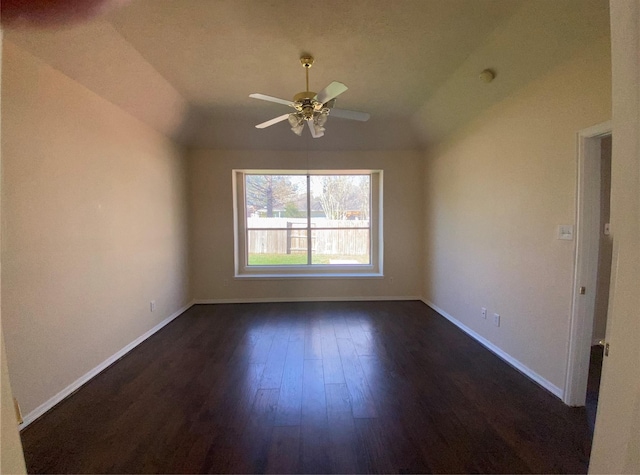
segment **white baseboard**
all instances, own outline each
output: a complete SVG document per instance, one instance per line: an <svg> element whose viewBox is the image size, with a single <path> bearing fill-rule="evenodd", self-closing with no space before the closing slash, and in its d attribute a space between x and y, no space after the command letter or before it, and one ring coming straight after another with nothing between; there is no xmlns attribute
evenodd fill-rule
<svg viewBox="0 0 640 475"><path fill-rule="evenodd" d="M134 348L154 334L187 310L195 303L191 302L181 308L136 339L75 381L55 395L29 413L23 418L23 422L19 425L19 429L22 430L57 404L77 390L91 379L121 358Z"/></svg>
<svg viewBox="0 0 640 475"><path fill-rule="evenodd" d="M422 298L421 301L445 318L506 362L538 384L562 400L563 400L564 390L556 386L498 347L489 341L431 302Z"/></svg>
<svg viewBox="0 0 640 475"><path fill-rule="evenodd" d="M195 299L193 302L194 305L203 304L230 304L253 303L284 303L307 302L338 302L361 301L422 301L421 297L415 296L388 296L384 297L376 296L362 296L360 297L298 297L276 298L247 298L225 299Z"/></svg>

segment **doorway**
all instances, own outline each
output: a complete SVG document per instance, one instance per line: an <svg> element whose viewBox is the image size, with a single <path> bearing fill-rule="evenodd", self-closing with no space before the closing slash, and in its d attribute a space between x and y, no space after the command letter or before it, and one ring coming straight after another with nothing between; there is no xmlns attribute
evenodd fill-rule
<svg viewBox="0 0 640 475"><path fill-rule="evenodd" d="M592 338L588 376L586 399L585 403L590 429L594 430L599 395L600 381L606 340L606 331L611 274L613 246L610 233L611 168L612 136L608 135L600 138L600 161L601 165L600 182L600 224L598 236L598 261L595 294L595 299Z"/></svg>
<svg viewBox="0 0 640 475"><path fill-rule="evenodd" d="M570 406L586 406L590 427L594 424L599 391L602 362L606 355L606 323L609 300L609 290L611 273L612 235L609 223L609 212L611 181L611 156L612 134L611 123L607 122L581 131L578 135L578 165L576 233L576 250L571 328L566 382L563 401Z"/></svg>

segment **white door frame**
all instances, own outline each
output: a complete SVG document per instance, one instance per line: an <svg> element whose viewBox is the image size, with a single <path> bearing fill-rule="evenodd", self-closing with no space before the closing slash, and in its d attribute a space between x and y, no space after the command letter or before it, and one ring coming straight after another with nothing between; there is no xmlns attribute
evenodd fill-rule
<svg viewBox="0 0 640 475"><path fill-rule="evenodd" d="M566 377L563 401L570 406L581 406L585 404L592 338L593 320L595 305L600 225L601 152L599 139L612 133L612 122L608 121L583 130L577 133L577 149L576 238L573 295ZM581 286L586 288L585 294L580 293Z"/></svg>

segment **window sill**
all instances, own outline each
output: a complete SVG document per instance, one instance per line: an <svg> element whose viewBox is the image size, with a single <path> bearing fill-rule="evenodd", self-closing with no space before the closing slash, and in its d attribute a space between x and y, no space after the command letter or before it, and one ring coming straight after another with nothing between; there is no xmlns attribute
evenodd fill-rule
<svg viewBox="0 0 640 475"><path fill-rule="evenodd" d="M257 273L255 274L237 274L233 277L239 280L250 279L248 280L255 279L271 280L278 279L381 279L385 276L381 273L317 273L287 274L273 274Z"/></svg>

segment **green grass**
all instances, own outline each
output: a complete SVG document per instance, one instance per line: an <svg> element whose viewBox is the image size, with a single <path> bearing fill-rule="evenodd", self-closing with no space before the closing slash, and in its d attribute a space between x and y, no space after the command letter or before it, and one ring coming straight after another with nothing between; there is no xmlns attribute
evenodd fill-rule
<svg viewBox="0 0 640 475"><path fill-rule="evenodd" d="M303 265L307 263L307 258L306 254L249 254L249 265L263 266L268 265Z"/></svg>
<svg viewBox="0 0 640 475"><path fill-rule="evenodd" d="M298 253L296 254L250 254L248 264L251 266L288 265L307 265L307 255L302 253ZM313 264L329 264L331 259L350 260L354 260L361 264L369 264L368 256L348 256L326 255L313 255Z"/></svg>

